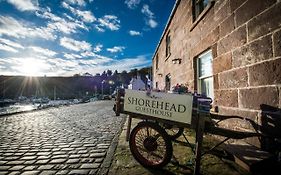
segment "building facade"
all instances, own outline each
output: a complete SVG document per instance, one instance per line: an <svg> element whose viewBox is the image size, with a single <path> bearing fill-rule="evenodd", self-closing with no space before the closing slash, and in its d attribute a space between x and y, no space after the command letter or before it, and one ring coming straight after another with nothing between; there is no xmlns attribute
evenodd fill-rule
<svg viewBox="0 0 281 175"><path fill-rule="evenodd" d="M281 108L281 0L177 0L154 54L153 59L153 87L162 90L169 90L177 84L184 84L192 91L196 91L199 93L204 93L213 98L213 103L214 111L224 115L239 115L250 119L258 125L262 125L262 114L261 105L265 104L277 110ZM224 126L234 129L247 130L253 130L254 128L250 123L232 121L223 123ZM256 137L246 140L256 146L260 146L260 141Z"/></svg>

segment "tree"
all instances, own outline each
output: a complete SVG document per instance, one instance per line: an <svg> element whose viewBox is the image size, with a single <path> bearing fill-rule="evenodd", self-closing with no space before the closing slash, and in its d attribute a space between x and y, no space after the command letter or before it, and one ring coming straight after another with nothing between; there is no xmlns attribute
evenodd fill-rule
<svg viewBox="0 0 281 175"><path fill-rule="evenodd" d="M127 71L125 70L120 73L122 74L127 74Z"/></svg>
<svg viewBox="0 0 281 175"><path fill-rule="evenodd" d="M85 76L92 77L93 75L87 72L82 75Z"/></svg>
<svg viewBox="0 0 281 175"><path fill-rule="evenodd" d="M111 77L110 76L112 75L112 71L111 70L107 70L107 76Z"/></svg>
<svg viewBox="0 0 281 175"><path fill-rule="evenodd" d="M107 74L105 70L101 75L102 80L105 80L107 78Z"/></svg>
<svg viewBox="0 0 281 175"><path fill-rule="evenodd" d="M130 73L129 71L130 76L135 77L138 75L138 69L131 69Z"/></svg>
<svg viewBox="0 0 281 175"><path fill-rule="evenodd" d="M74 74L73 77L80 77L81 75L77 73L78 74Z"/></svg>
<svg viewBox="0 0 281 175"><path fill-rule="evenodd" d="M117 75L118 73L118 71L116 69L113 74L113 75Z"/></svg>

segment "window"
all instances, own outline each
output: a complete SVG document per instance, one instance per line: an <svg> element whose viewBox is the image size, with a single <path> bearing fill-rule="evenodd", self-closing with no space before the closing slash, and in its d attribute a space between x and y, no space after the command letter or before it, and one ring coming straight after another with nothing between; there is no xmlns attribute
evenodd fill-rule
<svg viewBox="0 0 281 175"><path fill-rule="evenodd" d="M155 63L156 70L157 70L159 69L158 65L159 67L159 58L157 53Z"/></svg>
<svg viewBox="0 0 281 175"><path fill-rule="evenodd" d="M198 17L200 15L210 2L212 0L193 0L193 20L195 21Z"/></svg>
<svg viewBox="0 0 281 175"><path fill-rule="evenodd" d="M171 48L170 43L171 41L170 36L170 32L168 32L168 34L166 36L166 57L168 57L171 53Z"/></svg>
<svg viewBox="0 0 281 175"><path fill-rule="evenodd" d="M212 60L213 62L212 56L212 52L210 51L208 51L198 56L197 62L198 72L198 92L202 94L204 94L213 99L214 97L213 77L212 66Z"/></svg>
<svg viewBox="0 0 281 175"><path fill-rule="evenodd" d="M155 85L156 87L154 88L158 89L158 83L157 81Z"/></svg>
<svg viewBox="0 0 281 175"><path fill-rule="evenodd" d="M165 81L165 90L169 91L171 87L171 76L169 73L167 76L166 74Z"/></svg>

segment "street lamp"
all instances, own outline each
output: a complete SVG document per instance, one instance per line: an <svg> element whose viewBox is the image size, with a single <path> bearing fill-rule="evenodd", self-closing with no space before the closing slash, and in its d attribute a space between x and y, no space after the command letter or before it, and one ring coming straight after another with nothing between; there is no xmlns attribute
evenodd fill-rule
<svg viewBox="0 0 281 175"><path fill-rule="evenodd" d="M97 95L97 86L93 87L95 88L95 98Z"/></svg>
<svg viewBox="0 0 281 175"><path fill-rule="evenodd" d="M105 80L103 80L102 83L102 98L103 96L103 85L105 82Z"/></svg>
<svg viewBox="0 0 281 175"><path fill-rule="evenodd" d="M110 90L109 94L111 95L111 87L112 89L111 85L115 84L113 83L115 82L111 80L108 82L110 85Z"/></svg>

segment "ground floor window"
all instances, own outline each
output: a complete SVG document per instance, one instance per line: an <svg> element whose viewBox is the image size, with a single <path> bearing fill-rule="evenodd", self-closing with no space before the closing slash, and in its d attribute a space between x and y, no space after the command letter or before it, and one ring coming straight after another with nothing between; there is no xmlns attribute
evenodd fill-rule
<svg viewBox="0 0 281 175"><path fill-rule="evenodd" d="M165 90L169 91L171 87L171 75L169 74L168 73L165 77Z"/></svg>
<svg viewBox="0 0 281 175"><path fill-rule="evenodd" d="M210 49L209 51L207 51L198 56L197 62L198 78L198 92L202 94L204 94L213 99L214 97L213 77L212 64L213 62L212 53Z"/></svg>

